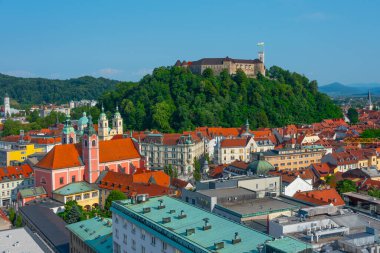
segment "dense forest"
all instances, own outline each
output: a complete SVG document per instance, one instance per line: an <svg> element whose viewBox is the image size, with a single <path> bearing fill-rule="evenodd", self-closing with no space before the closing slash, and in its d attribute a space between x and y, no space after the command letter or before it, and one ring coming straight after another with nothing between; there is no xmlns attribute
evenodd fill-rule
<svg viewBox="0 0 380 253"><path fill-rule="evenodd" d="M98 99L105 91L113 89L118 82L118 81L101 78L96 78L88 76L63 80L56 80L41 78L24 78L16 77L0 74L0 98L4 97L5 93L8 93L11 98L11 102L15 101L23 107L34 104L55 103L66 103L71 100L92 99Z"/></svg>
<svg viewBox="0 0 380 253"><path fill-rule="evenodd" d="M227 127L243 125L248 118L252 128L281 126L292 123L305 123L318 122L325 118L335 118L342 117L342 112L330 99L327 95L318 92L317 82L308 80L305 76L287 71L273 65L267 72L267 76L258 75L256 79L248 78L242 70L232 76L225 71L218 76L214 75L211 69L206 69L202 76L193 74L187 69L179 67L164 67L156 68L151 75L146 75L137 83L128 82L117 84L116 89L104 93L100 100L108 111L114 111L115 104L118 104L127 128L140 130L149 129L157 129L164 132L169 132L193 129L197 126L220 126Z"/></svg>

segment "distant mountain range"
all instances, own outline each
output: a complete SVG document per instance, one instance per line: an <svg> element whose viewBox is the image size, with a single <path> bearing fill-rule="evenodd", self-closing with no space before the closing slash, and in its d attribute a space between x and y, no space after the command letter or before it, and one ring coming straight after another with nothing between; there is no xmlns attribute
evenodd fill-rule
<svg viewBox="0 0 380 253"><path fill-rule="evenodd" d="M334 97L343 96L363 96L367 94L369 89L372 95L380 95L380 83L358 84L350 84L348 85L336 82L333 83L321 86L319 86L319 91L325 93L330 96Z"/></svg>

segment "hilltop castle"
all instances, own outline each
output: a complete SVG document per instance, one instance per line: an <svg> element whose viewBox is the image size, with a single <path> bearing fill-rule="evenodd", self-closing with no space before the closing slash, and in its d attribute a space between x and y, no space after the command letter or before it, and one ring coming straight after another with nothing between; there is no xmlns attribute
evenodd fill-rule
<svg viewBox="0 0 380 253"><path fill-rule="evenodd" d="M189 68L193 73L198 74L202 74L205 69L209 68L213 70L214 74L219 75L222 71L226 69L230 75L235 74L239 68L244 71L247 76L251 77L255 77L259 73L265 76L264 56L264 52L259 52L259 59L250 60L244 59L233 59L228 57L222 58L203 58L199 60L193 62L189 61L189 62L177 60L174 66L177 66Z"/></svg>

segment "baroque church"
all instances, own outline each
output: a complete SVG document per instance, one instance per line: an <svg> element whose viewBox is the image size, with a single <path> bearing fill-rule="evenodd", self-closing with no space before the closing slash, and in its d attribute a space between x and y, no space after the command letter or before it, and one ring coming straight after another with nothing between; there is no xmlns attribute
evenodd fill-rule
<svg viewBox="0 0 380 253"><path fill-rule="evenodd" d="M108 121L103 107L99 119L96 132L91 115L88 118L84 112L83 117L78 122L78 128L76 132L68 114L62 133L62 144L56 146L50 151L38 162L34 165L35 177L35 185L44 187L49 196L51 196L52 191L74 182L84 181L90 183L95 183L102 171L111 171L132 174L138 169L144 167L144 161L141 156L137 144L130 138L112 138L118 135L123 135L123 124L121 116L117 108L114 116L112 120L112 128L109 127Z"/></svg>

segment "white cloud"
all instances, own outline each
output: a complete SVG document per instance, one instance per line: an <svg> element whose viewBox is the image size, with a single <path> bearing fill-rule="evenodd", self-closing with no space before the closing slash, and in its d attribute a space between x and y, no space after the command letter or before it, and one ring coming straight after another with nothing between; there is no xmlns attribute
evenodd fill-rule
<svg viewBox="0 0 380 253"><path fill-rule="evenodd" d="M147 75L147 74L151 74L153 71L153 69L149 68L143 68L131 73L133 76L137 76L141 77Z"/></svg>
<svg viewBox="0 0 380 253"><path fill-rule="evenodd" d="M23 70L10 70L12 71L9 71L1 72L6 75L20 77L35 77L37 76L33 73L29 71Z"/></svg>
<svg viewBox="0 0 380 253"><path fill-rule="evenodd" d="M98 70L96 73L97 75L112 76L119 74L123 71L122 70L110 68L105 68Z"/></svg>

